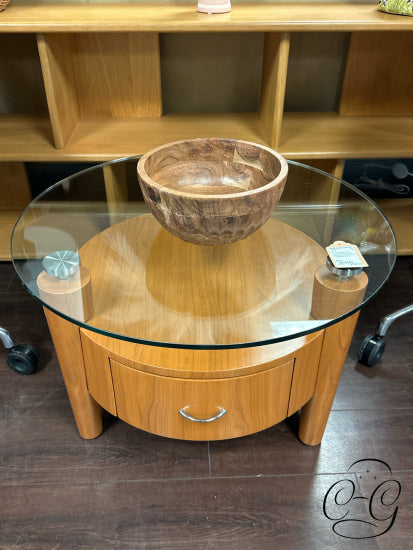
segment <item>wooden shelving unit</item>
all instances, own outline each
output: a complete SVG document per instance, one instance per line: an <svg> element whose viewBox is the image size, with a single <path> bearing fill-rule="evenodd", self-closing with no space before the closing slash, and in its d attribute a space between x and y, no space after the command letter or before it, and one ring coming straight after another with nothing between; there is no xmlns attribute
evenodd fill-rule
<svg viewBox="0 0 413 550"><path fill-rule="evenodd" d="M217 18L198 13L195 5L189 2L141 3L106 3L78 4L55 2L13 3L2 15L3 32L113 32L117 31L158 32L182 32L239 31L243 32L266 31L303 31L404 30L411 30L411 22L405 17L400 19L377 11L375 2L359 2L356 7L353 2L339 2L335 3L315 2L298 4L284 3L234 3L232 11Z"/></svg>
<svg viewBox="0 0 413 550"><path fill-rule="evenodd" d="M13 2L0 16L0 32L14 37L17 45L22 33L31 35L37 43L36 57L39 67L39 77L47 102L48 113L6 111L0 118L0 223L1 227L0 260L9 258L7 236L10 232L17 207L8 202L8 185L4 185L10 163L21 168L26 161L47 162L102 161L142 153L157 145L182 138L216 136L240 138L269 145L291 159L313 159L317 166L337 172L344 158L410 158L413 150L413 78L411 69L413 58L413 19L378 12L375 2L357 3L268 3L234 4L231 13L213 16L196 13L196 3L128 4L23 3ZM164 113L163 102L161 37L166 34L223 33L260 33L264 35L262 57L256 61L262 67L260 96L256 112L196 113ZM348 33L351 37L346 55L346 68L337 109L333 112L289 112L285 110L285 96L290 57L290 45L296 33ZM413 253L412 223L397 224L398 208L392 208L392 220L400 237L408 243L399 248L402 253ZM14 178L14 187L26 201L28 187L27 178ZM191 75L188 75L187 93L191 95Z"/></svg>

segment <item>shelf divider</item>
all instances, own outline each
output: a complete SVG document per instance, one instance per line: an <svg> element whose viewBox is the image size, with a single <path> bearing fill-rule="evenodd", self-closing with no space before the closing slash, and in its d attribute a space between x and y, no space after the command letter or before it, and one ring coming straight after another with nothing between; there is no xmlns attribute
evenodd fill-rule
<svg viewBox="0 0 413 550"><path fill-rule="evenodd" d="M60 150L67 144L79 120L79 111L78 100L76 92L73 60L70 36L65 34L39 34L37 36L39 52L46 94L55 147Z"/></svg>
<svg viewBox="0 0 413 550"><path fill-rule="evenodd" d="M162 113L160 71L159 35L155 33L97 33L53 34L38 35L38 44L55 145L57 149L63 149L68 145L80 120L90 117L113 118L126 118L159 117Z"/></svg>
<svg viewBox="0 0 413 550"><path fill-rule="evenodd" d="M265 33L261 96L260 111L259 115L266 132L269 145L275 149L279 147L282 126L284 103L287 75L288 61L290 41L290 33Z"/></svg>

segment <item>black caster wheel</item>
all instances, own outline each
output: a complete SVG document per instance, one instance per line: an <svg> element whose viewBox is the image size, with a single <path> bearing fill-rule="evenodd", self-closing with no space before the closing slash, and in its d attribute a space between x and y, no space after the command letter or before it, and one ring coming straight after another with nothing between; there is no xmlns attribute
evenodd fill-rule
<svg viewBox="0 0 413 550"><path fill-rule="evenodd" d="M11 348L8 353L7 362L10 368L17 373L24 375L29 375L35 372L39 363L39 353L34 347L28 344L20 344Z"/></svg>
<svg viewBox="0 0 413 550"><path fill-rule="evenodd" d="M371 367L375 366L381 358L384 352L385 348L385 342L382 337L375 335L368 335L363 341L359 349L358 354L358 358L359 362L366 366Z"/></svg>

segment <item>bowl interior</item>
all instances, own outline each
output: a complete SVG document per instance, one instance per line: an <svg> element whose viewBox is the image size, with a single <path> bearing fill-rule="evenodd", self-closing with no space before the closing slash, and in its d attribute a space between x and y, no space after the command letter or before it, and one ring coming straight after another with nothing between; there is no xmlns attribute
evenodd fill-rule
<svg viewBox="0 0 413 550"><path fill-rule="evenodd" d="M155 185L184 193L196 195L216 195L242 193L260 188L274 181L281 172L281 162L278 156L273 151L255 144L235 140L215 139L188 140L171 144L153 151L145 160L145 171Z"/></svg>

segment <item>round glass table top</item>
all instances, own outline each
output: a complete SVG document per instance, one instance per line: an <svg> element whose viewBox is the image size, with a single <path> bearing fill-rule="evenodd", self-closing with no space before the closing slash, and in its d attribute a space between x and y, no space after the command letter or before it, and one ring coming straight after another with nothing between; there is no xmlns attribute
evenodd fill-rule
<svg viewBox="0 0 413 550"><path fill-rule="evenodd" d="M87 329L115 338L151 345L195 349L212 349L246 347L279 342L321 330L355 312L376 295L389 276L396 260L396 243L391 226L374 202L352 186L322 171L289 160L288 178L280 202L266 223L246 239L229 245L205 246L188 243L172 235L155 220L144 202L138 183L136 170L139 156L110 162L82 171L55 184L32 201L17 221L12 235L11 250L15 270L28 291L51 311ZM339 313L315 316L312 306L315 272L328 261L326 248L337 240L357 245L368 266L363 269L369 280L364 296L356 305L350 301ZM353 277L344 278L332 273L338 285L347 285Z"/></svg>

